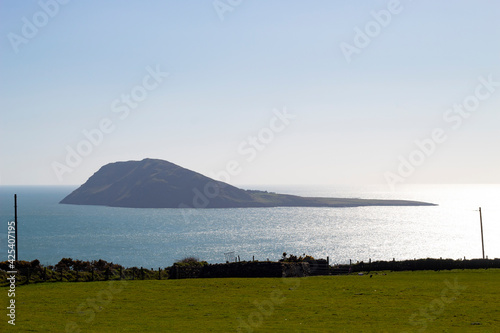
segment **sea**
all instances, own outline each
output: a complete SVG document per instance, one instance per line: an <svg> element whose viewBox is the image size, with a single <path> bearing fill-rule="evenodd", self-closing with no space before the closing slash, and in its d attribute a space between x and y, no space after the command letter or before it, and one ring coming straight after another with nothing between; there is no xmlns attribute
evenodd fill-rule
<svg viewBox="0 0 500 333"><path fill-rule="evenodd" d="M375 260L400 260L420 258L479 258L483 257L479 207L481 207L485 255L489 258L500 258L500 184L455 185L401 185L393 191L386 185L352 186L289 186L265 185L239 186L245 188L305 196L351 198L416 200L438 204L434 206L327 208L248 208L226 209L146 209L69 205L58 203L78 186L0 186L0 261L7 260L8 242L8 222L14 220L14 193L18 196L18 254L20 260L39 260L44 265L54 265L64 258L84 260L104 260L128 267L163 268L187 257L195 257L213 264L230 260L279 260L284 252L296 255L310 255L316 258L329 258L331 264Z"/></svg>

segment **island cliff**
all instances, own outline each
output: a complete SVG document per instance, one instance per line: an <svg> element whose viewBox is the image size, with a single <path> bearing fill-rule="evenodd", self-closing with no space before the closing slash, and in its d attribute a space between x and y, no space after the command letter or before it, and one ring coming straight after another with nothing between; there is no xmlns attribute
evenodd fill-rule
<svg viewBox="0 0 500 333"><path fill-rule="evenodd" d="M346 207L369 206L410 206L433 205L429 203L413 201L345 198L317 198L271 193L263 191L256 191L244 190L233 186L207 177L164 160L150 159L145 159L141 161L132 161L111 163L104 166L92 176L85 183L62 200L60 204L93 205L101 205L115 207L148 208L234 208L257 207Z"/></svg>

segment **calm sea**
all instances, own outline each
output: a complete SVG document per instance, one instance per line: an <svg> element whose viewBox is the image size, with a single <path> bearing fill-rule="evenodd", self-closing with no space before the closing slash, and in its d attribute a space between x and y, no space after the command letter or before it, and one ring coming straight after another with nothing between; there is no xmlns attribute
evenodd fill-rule
<svg viewBox="0 0 500 333"><path fill-rule="evenodd" d="M424 207L298 208L256 208L234 209L138 209L91 206L61 205L57 203L77 187L0 187L0 260L7 260L7 222L14 219L13 194L18 193L19 260L40 260L42 264L51 265L66 257L83 260L103 259L129 267L133 266L153 268L169 266L176 260L192 255L212 263L225 262L225 253L232 252L242 260L259 259L279 259L282 253L311 255L318 258L330 257L331 262L340 263L355 261L425 258L478 258L482 256L480 225L478 208L482 206L485 252L489 258L500 257L500 185L406 185L393 192L384 186L348 187L303 186L254 186L250 188L308 196L342 197L419 200L435 203L440 206Z"/></svg>

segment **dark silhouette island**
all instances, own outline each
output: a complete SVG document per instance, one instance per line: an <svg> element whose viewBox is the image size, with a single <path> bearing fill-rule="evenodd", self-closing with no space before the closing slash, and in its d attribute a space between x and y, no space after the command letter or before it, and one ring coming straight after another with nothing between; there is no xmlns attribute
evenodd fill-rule
<svg viewBox="0 0 500 333"><path fill-rule="evenodd" d="M141 161L132 161L111 163L104 166L92 176L82 185L62 200L60 204L91 205L101 205L115 207L146 208L236 208L259 207L346 207L369 206L429 206L435 204L415 201L342 198L303 197L291 195L279 194L262 191L244 190L225 183L207 177L164 160L152 159L145 159Z"/></svg>

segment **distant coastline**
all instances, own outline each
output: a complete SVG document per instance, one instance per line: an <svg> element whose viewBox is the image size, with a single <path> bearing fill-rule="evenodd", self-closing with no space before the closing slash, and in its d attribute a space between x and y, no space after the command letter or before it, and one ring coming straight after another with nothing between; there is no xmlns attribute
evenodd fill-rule
<svg viewBox="0 0 500 333"><path fill-rule="evenodd" d="M166 161L151 159L145 159L141 161L118 162L105 165L77 189L60 201L61 204L87 205L97 205L113 207L142 208L246 208L269 207L349 207L372 206L434 206L436 204L418 201L347 198L306 197L256 190L244 190L223 182L212 179L195 172Z"/></svg>

